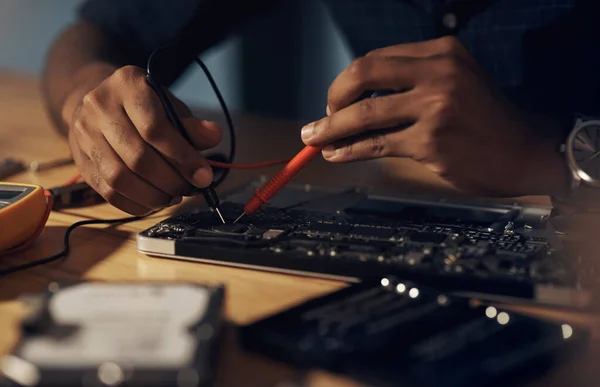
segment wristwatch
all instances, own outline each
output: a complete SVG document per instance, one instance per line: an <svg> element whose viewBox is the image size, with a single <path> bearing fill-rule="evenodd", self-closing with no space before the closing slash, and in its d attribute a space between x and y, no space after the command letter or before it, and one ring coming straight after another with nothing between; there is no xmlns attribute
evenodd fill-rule
<svg viewBox="0 0 600 387"><path fill-rule="evenodd" d="M575 123L564 144L561 145L561 152L564 154L570 181L569 186L565 195L553 196L553 200L557 201L588 210L600 210L600 118L589 118L577 117Z"/></svg>

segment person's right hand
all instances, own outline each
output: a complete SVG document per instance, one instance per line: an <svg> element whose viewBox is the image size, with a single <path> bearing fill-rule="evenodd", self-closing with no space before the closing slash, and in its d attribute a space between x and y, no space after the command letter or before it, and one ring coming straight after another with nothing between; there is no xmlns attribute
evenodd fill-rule
<svg viewBox="0 0 600 387"><path fill-rule="evenodd" d="M67 120L69 127L69 143L75 163L85 181L112 205L130 214L140 215L180 202L182 197L191 187L206 188L212 181L213 171L200 151L214 147L220 142L222 131L217 124L195 118L188 107L170 94L171 101L193 144L188 143L170 122L158 96L146 82L144 69L133 66L127 66L117 70L95 88L79 99L73 113Z"/></svg>

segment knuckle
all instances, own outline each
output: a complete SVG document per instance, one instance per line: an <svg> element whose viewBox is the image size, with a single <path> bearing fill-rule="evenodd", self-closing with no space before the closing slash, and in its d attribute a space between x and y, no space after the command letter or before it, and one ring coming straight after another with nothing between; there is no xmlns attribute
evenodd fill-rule
<svg viewBox="0 0 600 387"><path fill-rule="evenodd" d="M125 169L120 167L114 168L102 168L104 181L111 187L114 188L122 187L126 183L127 177L127 173Z"/></svg>
<svg viewBox="0 0 600 387"><path fill-rule="evenodd" d="M145 169L145 167L149 165L149 153L147 149L143 148L131 151L131 156L129 162L127 163L130 169L139 174Z"/></svg>
<svg viewBox="0 0 600 387"><path fill-rule="evenodd" d="M142 68L132 65L128 65L120 68L115 71L113 75L114 79L120 82L129 82L136 79L144 74Z"/></svg>
<svg viewBox="0 0 600 387"><path fill-rule="evenodd" d="M363 85L369 74L371 67L371 59L366 57L362 57L357 59L351 63L348 69L348 73L349 73L353 82L358 86Z"/></svg>
<svg viewBox="0 0 600 387"><path fill-rule="evenodd" d="M117 143L120 144L129 145L131 141L130 142L130 137L131 133L122 123L115 121L114 122L110 122L109 126L112 134L115 138Z"/></svg>
<svg viewBox="0 0 600 387"><path fill-rule="evenodd" d="M436 73L440 79L446 82L454 82L459 77L462 72L462 68L460 59L455 55L445 55L438 59L436 65Z"/></svg>
<svg viewBox="0 0 600 387"><path fill-rule="evenodd" d="M92 147L91 151L90 149L89 157L93 164L95 164L97 166L101 166L102 164L102 155L100 151L97 147Z"/></svg>
<svg viewBox="0 0 600 387"><path fill-rule="evenodd" d="M160 139L160 130L155 114L150 113L146 115L144 120L136 124L137 129L143 139L149 143L153 143Z"/></svg>
<svg viewBox="0 0 600 387"><path fill-rule="evenodd" d="M376 113L376 103L375 99L368 98L358 103L358 120L364 125L368 125L375 121L374 120Z"/></svg>
<svg viewBox="0 0 600 387"><path fill-rule="evenodd" d="M435 129L430 129L425 132L422 137L418 149L418 156L420 160L431 160L438 154L439 148L439 135Z"/></svg>
<svg viewBox="0 0 600 387"><path fill-rule="evenodd" d="M101 196L110 204L114 204L115 200L118 195L116 191L111 187L106 185L101 175L95 171L91 173L85 179L90 186Z"/></svg>
<svg viewBox="0 0 600 387"><path fill-rule="evenodd" d="M443 178L447 178L450 174L450 170L448 164L443 162L432 162L426 164L426 167L439 176Z"/></svg>
<svg viewBox="0 0 600 387"><path fill-rule="evenodd" d="M104 197L102 194L103 194L101 187L102 187L102 179L100 175L98 173L92 172L86 180L96 191Z"/></svg>
<svg viewBox="0 0 600 387"><path fill-rule="evenodd" d="M118 198L119 194L118 195L117 191L110 187L105 187L100 194L107 202L113 205L116 205L117 203Z"/></svg>
<svg viewBox="0 0 600 387"><path fill-rule="evenodd" d="M332 87L334 86L330 86L328 91L327 102L327 106L329 106L331 110L332 108L332 113L336 111L337 111L337 101L333 96L332 91Z"/></svg>
<svg viewBox="0 0 600 387"><path fill-rule="evenodd" d="M317 123L316 124L314 128L315 134L319 136L324 134L326 135L336 128L335 127L335 122L337 118L338 117L328 117L326 118L321 120Z"/></svg>
<svg viewBox="0 0 600 387"><path fill-rule="evenodd" d="M372 137L370 141L370 152L373 156L377 157L381 157L385 155L386 153L386 142L384 136L381 134L377 134L373 136Z"/></svg>
<svg viewBox="0 0 600 387"><path fill-rule="evenodd" d="M339 84L338 82L334 82L329 86L327 94L327 104L332 110L332 112L336 112L340 107L342 103L341 99L342 97L339 92Z"/></svg>
<svg viewBox="0 0 600 387"><path fill-rule="evenodd" d="M429 104L428 109L428 116L435 118L435 128L438 122L448 122L452 116L454 112L454 107L452 95L449 93L440 93L433 97Z"/></svg>
<svg viewBox="0 0 600 387"><path fill-rule="evenodd" d="M377 56L381 54L382 53L382 49L374 49L366 54L365 57L370 58L374 56Z"/></svg>
<svg viewBox="0 0 600 387"><path fill-rule="evenodd" d="M458 39L454 36L446 36L439 39L438 43L443 52L449 53L453 52L457 52L461 50L462 46L462 45Z"/></svg>
<svg viewBox="0 0 600 387"><path fill-rule="evenodd" d="M95 90L85 94L82 100L82 105L81 110L101 110L104 104L104 101L102 97L100 92Z"/></svg>
<svg viewBox="0 0 600 387"><path fill-rule="evenodd" d="M351 143L344 144L339 147L336 151L337 154L341 156L343 160L351 161L352 160L356 157L356 154L355 143L349 142Z"/></svg>
<svg viewBox="0 0 600 387"><path fill-rule="evenodd" d="M150 86L144 83L139 86L141 87L136 87L134 90L133 102L136 108L141 110L145 112L151 112L155 106L154 101L157 98Z"/></svg>
<svg viewBox="0 0 600 387"><path fill-rule="evenodd" d="M73 133L77 136L80 136L86 133L87 129L87 125L83 119L82 118L78 118L73 121L72 126Z"/></svg>

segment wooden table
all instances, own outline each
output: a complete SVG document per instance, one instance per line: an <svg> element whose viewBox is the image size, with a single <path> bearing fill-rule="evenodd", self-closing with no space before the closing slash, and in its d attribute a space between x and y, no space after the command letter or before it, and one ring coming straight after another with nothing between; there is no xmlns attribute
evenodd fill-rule
<svg viewBox="0 0 600 387"><path fill-rule="evenodd" d="M118 280L175 280L205 283L224 283L227 287L226 316L233 324L245 324L301 301L343 287L343 283L327 280L302 278L286 275L148 257L136 251L135 233L152 225L176 211L200 204L197 199L188 199L176 210L167 210L141 221L116 227L94 226L79 229L72 234L72 250L67 260L0 278L0 355L8 352L18 339L18 324L25 311L18 298L24 294L40 291L52 281L97 280L107 281ZM51 129L35 79L13 73L0 73L0 156L43 162L69 157L67 142ZM349 165L332 165L318 159L298 177L299 181L340 185L352 184L377 188L396 189L411 193L432 192L454 195L460 194L410 160L362 163ZM354 385L352 381L317 371L304 376L285 366L244 353L236 348L232 332L229 336L219 372L219 386L275 386L280 381L303 380L309 386ZM239 138L239 162L288 157L302 147L298 134L300 124L255 117L237 117L235 121ZM17 256L2 258L1 268L54 254L62 248L62 237L67 227L76 221L89 218L113 218L125 215L107 204L52 214L42 237L31 249ZM578 385L598 385L600 378L595 378L593 363L596 358L593 354L579 357L573 364L563 367L535 384L547 386ZM76 172L75 166L65 166L41 173L26 172L9 180L53 187L65 181ZM256 172L233 172L224 189L256 177ZM560 318L580 320L588 324L596 322L589 317L559 314ZM209 112L202 112L203 117L223 122L219 115ZM275 147L265 147L259 140L266 138L279 145ZM548 204L545 198L521 198L520 200ZM546 311L526 308L528 312L550 313ZM598 344L594 341L593 352L598 353ZM260 173L271 174L275 170L267 169Z"/></svg>

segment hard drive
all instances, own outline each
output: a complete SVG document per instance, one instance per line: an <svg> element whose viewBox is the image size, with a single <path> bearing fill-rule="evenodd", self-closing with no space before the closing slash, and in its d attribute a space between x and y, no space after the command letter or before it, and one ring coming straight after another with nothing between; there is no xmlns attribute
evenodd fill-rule
<svg viewBox="0 0 600 387"><path fill-rule="evenodd" d="M0 360L1 384L24 386L131 386L192 387L210 385L218 355L224 293L224 287L210 287L185 283L105 283L84 282L65 286L51 284L47 293L31 299L32 313L22 323L22 338L12 353Z"/></svg>

